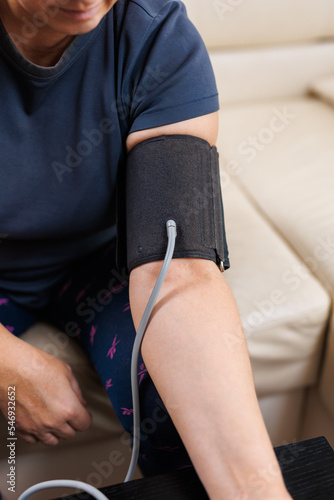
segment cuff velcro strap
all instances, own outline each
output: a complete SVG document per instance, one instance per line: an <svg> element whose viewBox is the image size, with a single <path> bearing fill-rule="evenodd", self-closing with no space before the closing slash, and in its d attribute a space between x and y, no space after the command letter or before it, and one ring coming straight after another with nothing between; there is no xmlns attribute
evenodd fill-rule
<svg viewBox="0 0 334 500"><path fill-rule="evenodd" d="M126 231L127 265L129 271L139 265L152 261L164 260L167 244L166 221L173 218L177 225L177 234L174 258L200 258L213 260L221 269L229 268L228 251L226 242L220 182L218 156L217 149L202 139L186 135L172 135L152 138L144 141L135 146L128 155L126 174Z"/></svg>

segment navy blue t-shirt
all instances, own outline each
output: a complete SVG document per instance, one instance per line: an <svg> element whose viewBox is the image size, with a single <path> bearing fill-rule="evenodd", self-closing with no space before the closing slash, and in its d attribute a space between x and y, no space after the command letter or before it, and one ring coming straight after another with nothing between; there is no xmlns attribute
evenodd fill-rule
<svg viewBox="0 0 334 500"><path fill-rule="evenodd" d="M76 37L55 66L42 68L30 62L21 55L0 22L0 290L19 303L31 307L43 307L47 290L57 282L71 262L97 249L112 238L115 224L115 194L117 173L126 163L125 141L131 132L177 122L216 111L219 107L215 80L205 46L197 32L187 17L184 5L179 0L119 0L94 31Z"/></svg>

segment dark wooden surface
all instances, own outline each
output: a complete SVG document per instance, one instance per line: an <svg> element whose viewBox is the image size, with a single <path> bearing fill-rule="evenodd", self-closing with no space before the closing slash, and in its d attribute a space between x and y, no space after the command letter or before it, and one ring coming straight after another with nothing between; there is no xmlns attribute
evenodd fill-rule
<svg viewBox="0 0 334 500"><path fill-rule="evenodd" d="M334 500L334 451L324 437L289 444L275 448L275 452L281 467L286 484L294 500ZM100 490L111 500L207 500L208 496L193 469L186 469L169 474L136 480L125 484L115 485ZM266 485L276 474L275 468L270 466L262 470L251 478L253 486L265 494ZM78 493L55 500L90 500L94 498L85 493Z"/></svg>

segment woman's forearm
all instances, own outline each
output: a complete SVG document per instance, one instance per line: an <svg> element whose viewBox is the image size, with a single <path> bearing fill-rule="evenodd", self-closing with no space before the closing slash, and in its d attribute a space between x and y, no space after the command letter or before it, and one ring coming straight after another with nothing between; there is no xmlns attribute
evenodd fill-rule
<svg viewBox="0 0 334 500"><path fill-rule="evenodd" d="M142 345L142 353L147 368L179 432L197 471L211 499L286 499L291 498L285 490L278 465L258 407L247 349L235 301L223 277L212 262L198 261L193 265L192 258L180 264L175 261L159 298ZM154 282L152 273L139 269L132 272L130 280L130 298L134 321L137 328ZM265 486L262 479L265 467L271 472Z"/></svg>

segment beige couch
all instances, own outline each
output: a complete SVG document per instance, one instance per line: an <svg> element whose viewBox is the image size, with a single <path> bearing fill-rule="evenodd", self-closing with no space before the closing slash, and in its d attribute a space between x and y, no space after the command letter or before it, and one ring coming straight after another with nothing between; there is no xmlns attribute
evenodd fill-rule
<svg viewBox="0 0 334 500"><path fill-rule="evenodd" d="M260 405L274 445L323 434L334 446L334 393L331 386L334 375L334 319L331 305L334 292L334 78L334 1L328 0L186 0L188 12L207 44L215 71L221 99L221 119L218 145L221 156L221 173L231 268L225 275L234 293L240 310L249 347ZM67 360L74 368L94 416L93 429L54 449L18 443L17 485L20 490L38 481L58 477L81 479L100 486L123 480L129 457L129 442L116 419L102 388L83 354L62 332L56 332L45 325L38 325L25 334L28 340ZM5 492L7 463L5 445L6 430L3 424L0 431L0 488ZM51 495L43 493L35 498L46 499Z"/></svg>
<svg viewBox="0 0 334 500"><path fill-rule="evenodd" d="M223 159L221 165L231 262L232 268L226 275L238 302L248 342L260 404L274 444L322 434L334 445L334 393L331 386L334 375L334 326L331 307L334 290L334 140L334 5L333 1L271 0L213 0L204 8L200 1L188 0L187 5L189 14L202 34L210 51L221 97L221 125L218 145Z"/></svg>

